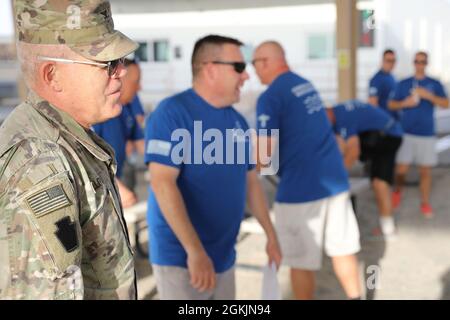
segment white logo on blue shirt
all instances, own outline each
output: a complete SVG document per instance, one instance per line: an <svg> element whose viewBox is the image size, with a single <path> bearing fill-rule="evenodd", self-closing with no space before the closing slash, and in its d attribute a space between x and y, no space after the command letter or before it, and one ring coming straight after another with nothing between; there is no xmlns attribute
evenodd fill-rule
<svg viewBox="0 0 450 320"><path fill-rule="evenodd" d="M310 115L323 109L323 105L321 100L317 93L306 98L305 98L304 102L307 110L307 113Z"/></svg>
<svg viewBox="0 0 450 320"><path fill-rule="evenodd" d="M310 93L315 92L315 90L311 83L305 83L296 86L291 89L291 92L298 98L305 95Z"/></svg>
<svg viewBox="0 0 450 320"><path fill-rule="evenodd" d="M147 153L149 154L153 154L165 156L170 156L171 142L161 140L153 139L149 141L147 148Z"/></svg>
<svg viewBox="0 0 450 320"><path fill-rule="evenodd" d="M258 118L258 122L259 121L262 128L266 128L267 127L267 123L270 119L270 116L269 116L265 114L261 114Z"/></svg>

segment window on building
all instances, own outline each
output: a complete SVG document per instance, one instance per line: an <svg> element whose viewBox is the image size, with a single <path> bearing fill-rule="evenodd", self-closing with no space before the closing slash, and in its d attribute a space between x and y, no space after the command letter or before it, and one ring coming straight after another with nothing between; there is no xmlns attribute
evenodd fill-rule
<svg viewBox="0 0 450 320"><path fill-rule="evenodd" d="M149 61L148 56L148 46L147 42L138 42L139 46L137 50L135 52L135 57L140 61L145 62Z"/></svg>
<svg viewBox="0 0 450 320"><path fill-rule="evenodd" d="M177 59L181 59L183 55L182 47L180 46L176 46L174 49L174 57Z"/></svg>
<svg viewBox="0 0 450 320"><path fill-rule="evenodd" d="M243 44L245 45L241 46L241 51L244 58L244 61L248 62L252 61L252 59L254 51L254 46L250 44Z"/></svg>
<svg viewBox="0 0 450 320"><path fill-rule="evenodd" d="M310 34L308 37L308 58L313 60L320 59L330 59L335 57L335 38L334 34L330 33L324 33L322 34Z"/></svg>
<svg viewBox="0 0 450 320"><path fill-rule="evenodd" d="M135 52L135 56L139 61L144 62L169 62L169 42L166 40L156 40L154 41L142 42L138 42L139 46Z"/></svg>
<svg viewBox="0 0 450 320"><path fill-rule="evenodd" d="M169 61L169 42L166 40L159 40L153 42L153 61L158 62L165 62Z"/></svg>

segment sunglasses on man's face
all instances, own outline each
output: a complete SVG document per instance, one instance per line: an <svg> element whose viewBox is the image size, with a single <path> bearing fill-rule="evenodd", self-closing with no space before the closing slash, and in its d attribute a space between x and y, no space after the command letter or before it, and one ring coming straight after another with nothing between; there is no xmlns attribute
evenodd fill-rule
<svg viewBox="0 0 450 320"><path fill-rule="evenodd" d="M107 72L109 77L112 77L117 74L119 66L122 65L124 65L124 62L125 58L120 58L115 60L109 61L105 64L107 64Z"/></svg>
<svg viewBox="0 0 450 320"><path fill-rule="evenodd" d="M427 61L425 60L414 60L414 64L425 65L427 64Z"/></svg>
<svg viewBox="0 0 450 320"><path fill-rule="evenodd" d="M246 68L246 63L244 62L235 62L217 61L213 61L210 63L215 64L229 65L233 66L234 70L238 73L240 74L244 72Z"/></svg>
<svg viewBox="0 0 450 320"><path fill-rule="evenodd" d="M48 61L52 61L61 63L78 64L92 65L97 66L101 68L107 68L107 72L109 77L113 77L113 76L117 75L118 70L119 66L124 64L124 58L122 58L102 63L104 62L84 61L75 60L60 58L56 58L43 56L39 56L38 58L39 60Z"/></svg>

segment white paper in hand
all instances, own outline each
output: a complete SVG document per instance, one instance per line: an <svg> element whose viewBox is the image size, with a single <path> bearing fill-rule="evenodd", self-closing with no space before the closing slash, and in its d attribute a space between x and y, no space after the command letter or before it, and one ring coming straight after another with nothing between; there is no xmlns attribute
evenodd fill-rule
<svg viewBox="0 0 450 320"><path fill-rule="evenodd" d="M261 300L281 300L281 293L277 277L277 270L276 265L274 262L270 265L266 265L263 269L262 295Z"/></svg>

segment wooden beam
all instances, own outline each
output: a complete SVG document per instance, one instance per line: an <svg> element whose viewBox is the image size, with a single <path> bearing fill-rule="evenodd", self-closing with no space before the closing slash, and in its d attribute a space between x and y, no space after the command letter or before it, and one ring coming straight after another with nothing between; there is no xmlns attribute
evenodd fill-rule
<svg viewBox="0 0 450 320"><path fill-rule="evenodd" d="M356 80L357 58L358 20L356 5L357 0L336 0L337 19L336 32L336 42L338 69L338 101L341 102L350 99L356 98L357 93L356 89L357 79Z"/></svg>

